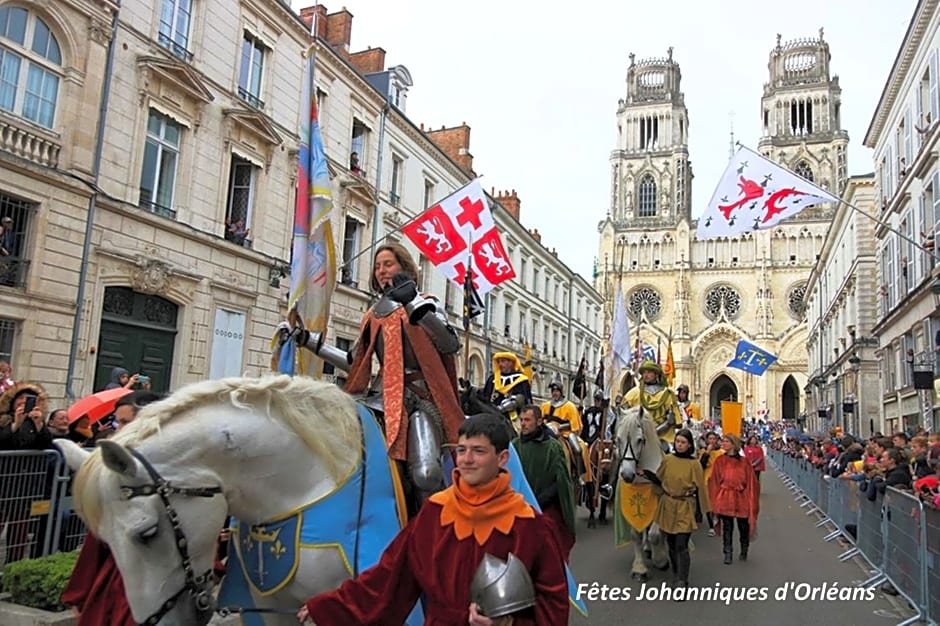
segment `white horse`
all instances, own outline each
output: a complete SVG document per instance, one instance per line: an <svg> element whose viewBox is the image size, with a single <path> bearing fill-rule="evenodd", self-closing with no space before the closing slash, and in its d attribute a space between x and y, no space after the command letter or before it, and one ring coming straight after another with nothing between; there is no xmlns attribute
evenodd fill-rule
<svg viewBox="0 0 940 626"><path fill-rule="evenodd" d="M335 385L299 377L278 376L258 379L236 378L192 384L162 401L143 407L135 421L90 453L65 440L56 440L76 474L74 489L76 509L91 531L108 545L121 572L132 614L138 623L179 626L207 623L213 611L211 574L218 536L229 514L235 517L223 594L231 579L244 583L245 623L296 624L295 613L306 599L333 588L374 563L404 522L404 511L395 502L396 483L375 418Z"/></svg>
<svg viewBox="0 0 940 626"><path fill-rule="evenodd" d="M618 535L626 535L627 530L634 547L634 559L631 572L632 579L645 582L649 576L645 558L648 551L653 566L660 570L667 570L669 566L668 548L658 525L653 521L659 498L653 492L651 482L641 476L640 470L656 473L663 461L663 453L654 423L645 416L641 407L629 408L624 406L619 412L616 428L620 480L617 484L615 525L626 524L627 528L622 528Z"/></svg>

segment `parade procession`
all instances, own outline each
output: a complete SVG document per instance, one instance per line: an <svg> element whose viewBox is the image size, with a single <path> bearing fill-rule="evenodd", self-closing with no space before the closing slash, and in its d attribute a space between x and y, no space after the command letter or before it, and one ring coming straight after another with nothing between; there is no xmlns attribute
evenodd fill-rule
<svg viewBox="0 0 940 626"><path fill-rule="evenodd" d="M822 4L799 0L780 18L682 0L667 20L656 5L567 7L360 0L339 8L291 0L0 0L0 626L287 626L560 626L588 624L940 623L940 254L940 0ZM473 153L469 124L431 126L416 119L474 119Z"/></svg>

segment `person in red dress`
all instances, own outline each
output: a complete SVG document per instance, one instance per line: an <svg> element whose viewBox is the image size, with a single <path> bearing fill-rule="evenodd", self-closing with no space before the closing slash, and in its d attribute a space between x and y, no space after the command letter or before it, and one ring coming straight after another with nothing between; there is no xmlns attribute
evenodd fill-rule
<svg viewBox="0 0 940 626"><path fill-rule="evenodd" d="M747 442L743 449L744 455L751 464L755 471L756 477L760 482L760 475L766 468L764 451L756 435L752 435L748 437Z"/></svg>
<svg viewBox="0 0 940 626"><path fill-rule="evenodd" d="M721 525L723 542L724 564L732 564L734 522L736 522L740 538L740 560L747 560L750 541L756 534L760 489L756 474L750 462L741 452L741 441L736 435L727 434L722 436L720 444L724 454L716 458L708 483L709 496L712 506L712 510L719 518Z"/></svg>
<svg viewBox="0 0 940 626"><path fill-rule="evenodd" d="M417 515L388 546L377 564L336 589L309 599L296 615L300 622L323 625L348 624L383 626L403 623L422 595L426 626L451 626L455 624L491 625L495 622L484 616L471 601L471 584L476 570L487 553L505 561L510 552L525 565L531 577L536 596L535 606L513 614L513 626L563 626L568 624L569 602L564 559L547 520L524 501L523 496L510 487L510 474L503 468L509 459L510 434L501 416L480 415L468 418L460 428L452 486L431 496Z"/></svg>

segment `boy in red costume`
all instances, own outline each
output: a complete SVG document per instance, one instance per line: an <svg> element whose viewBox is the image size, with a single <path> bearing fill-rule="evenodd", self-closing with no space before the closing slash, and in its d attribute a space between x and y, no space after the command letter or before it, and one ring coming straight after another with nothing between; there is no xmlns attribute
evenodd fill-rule
<svg viewBox="0 0 940 626"><path fill-rule="evenodd" d="M568 590L563 558L550 528L550 522L525 502L522 496L510 487L510 477L504 466L508 460L510 439L503 418L481 414L466 420L460 429L452 486L433 495L384 552L378 564L334 590L309 599L298 613L298 621L323 625L342 624L377 625L402 624L423 593L425 626L450 626L454 624L492 625L492 620L480 614L470 599L472 578L486 553L505 560L511 551L528 569L537 595L535 607L513 614L513 626L563 626L568 623L569 607Z"/></svg>

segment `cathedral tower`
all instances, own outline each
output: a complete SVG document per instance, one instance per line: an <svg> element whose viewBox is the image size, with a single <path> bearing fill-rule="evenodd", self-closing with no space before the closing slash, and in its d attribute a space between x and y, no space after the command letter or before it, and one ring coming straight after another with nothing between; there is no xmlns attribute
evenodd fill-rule
<svg viewBox="0 0 940 626"><path fill-rule="evenodd" d="M618 135L617 146L611 155L612 181L611 218L618 223L644 223L648 227L653 224L675 223L680 217L689 218L691 177L688 155L688 114L681 89L681 73L669 47L667 58L649 59L637 62L633 53L629 54L630 64L627 74L627 99L620 99L617 113Z"/></svg>
<svg viewBox="0 0 940 626"><path fill-rule="evenodd" d="M779 34L768 63L769 82L765 84L761 102L762 136L759 143L759 152L837 195L841 194L847 182L847 156L848 136L841 126L841 90L838 76L830 76L830 51L821 28L818 38L799 39L783 43Z"/></svg>
<svg viewBox="0 0 940 626"><path fill-rule="evenodd" d="M803 306L807 279L822 246L835 206L825 205L809 208L772 229L716 239L697 240L691 208L691 169L688 152L689 118L680 85L681 73L670 51L667 58L636 61L631 54L627 77L627 96L618 102L616 148L611 154L611 199L605 220L600 221L596 289L607 298L606 317L608 333L618 290L623 290L632 341L648 356L665 360L664 350L671 340L676 367L676 384L686 383L706 415L717 417L723 400L741 401L746 416L796 419L802 411L807 368L807 334ZM841 92L837 77L830 77L830 49L820 33L818 37L777 44L770 52L769 77L761 98L762 131L757 151L838 195L846 184L847 134L840 125ZM779 357L772 367L759 378L726 366L743 338ZM704 158L727 159L725 146L713 146ZM703 181L710 190L716 181Z"/></svg>

